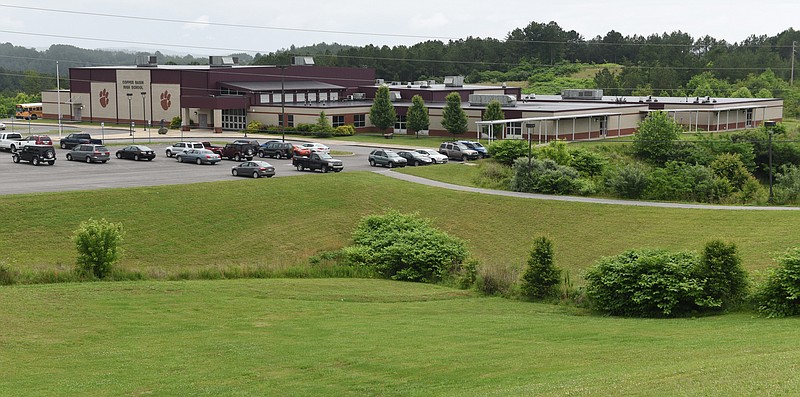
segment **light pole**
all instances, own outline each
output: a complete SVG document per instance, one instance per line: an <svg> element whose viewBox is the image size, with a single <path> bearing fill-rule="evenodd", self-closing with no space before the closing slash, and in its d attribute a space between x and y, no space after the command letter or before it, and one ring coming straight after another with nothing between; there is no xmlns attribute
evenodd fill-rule
<svg viewBox="0 0 800 397"><path fill-rule="evenodd" d="M768 135L768 145L769 167L769 194L768 201L771 205L773 202L773 178L772 155L772 138L776 121L764 121L764 126L767 131Z"/></svg>
<svg viewBox="0 0 800 397"><path fill-rule="evenodd" d="M129 104L129 136L133 137L133 130L132 111L131 104L133 93L126 93Z"/></svg>
<svg viewBox="0 0 800 397"><path fill-rule="evenodd" d="M143 107L143 119L144 131L147 131L147 126L146 107L146 101L145 103L146 92L141 92Z"/></svg>
<svg viewBox="0 0 800 397"><path fill-rule="evenodd" d="M285 116L285 88L284 77L285 73L284 73L286 66L284 65L280 65L281 73L281 120L282 142L285 142L286 114Z"/></svg>

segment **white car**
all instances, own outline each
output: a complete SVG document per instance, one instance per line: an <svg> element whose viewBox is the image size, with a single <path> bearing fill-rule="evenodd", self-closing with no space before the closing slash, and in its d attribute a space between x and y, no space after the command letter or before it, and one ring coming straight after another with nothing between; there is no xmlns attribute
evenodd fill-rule
<svg viewBox="0 0 800 397"><path fill-rule="evenodd" d="M303 143L300 147L306 148L312 151L320 152L329 154L331 149L327 146L319 143Z"/></svg>
<svg viewBox="0 0 800 397"><path fill-rule="evenodd" d="M428 156L432 159L434 163L439 164L448 163L448 157L440 153L433 149L416 149L415 152Z"/></svg>
<svg viewBox="0 0 800 397"><path fill-rule="evenodd" d="M6 130L6 125L4 123L0 122L0 130Z"/></svg>

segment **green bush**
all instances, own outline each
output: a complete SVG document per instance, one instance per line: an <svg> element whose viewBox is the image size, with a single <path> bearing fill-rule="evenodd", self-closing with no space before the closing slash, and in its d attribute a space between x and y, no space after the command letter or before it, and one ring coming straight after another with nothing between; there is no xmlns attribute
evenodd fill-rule
<svg viewBox="0 0 800 397"><path fill-rule="evenodd" d="M774 184L774 198L776 202L784 204L800 202L800 168L794 165L787 165L780 167L779 172L775 175Z"/></svg>
<svg viewBox="0 0 800 397"><path fill-rule="evenodd" d="M716 177L727 179L729 181L734 190L739 191L744 187L748 180L754 178L741 159L741 155L737 153L721 153L714 158L710 165L710 167Z"/></svg>
<svg viewBox="0 0 800 397"><path fill-rule="evenodd" d="M553 256L554 256L552 242L545 237L540 237L534 240L534 246L531 251L527 263L527 267L522 280L521 291L523 295L533 299L541 299L551 297L558 295L558 286L560 282L561 270L555 266Z"/></svg>
<svg viewBox="0 0 800 397"><path fill-rule="evenodd" d="M536 158L549 159L553 160L556 164L564 166L571 166L572 156L570 152L567 148L566 142L562 140L554 140L543 146L537 147L536 152L537 153Z"/></svg>
<svg viewBox="0 0 800 397"><path fill-rule="evenodd" d="M534 158L530 161L526 158L519 158L514 164L513 171L513 175L511 179L511 190L521 192L532 192L548 194L578 194L591 193L591 189L585 189L588 185L580 180L577 171L573 168L556 164L553 160L549 159L539 160Z"/></svg>
<svg viewBox="0 0 800 397"><path fill-rule="evenodd" d="M487 147L488 152L494 160L504 165L511 167L517 158L528 156L529 146L527 141L519 140L510 139L506 140L496 140Z"/></svg>
<svg viewBox="0 0 800 397"><path fill-rule="evenodd" d="M675 144L679 137L682 131L681 126L673 119L664 112L658 111L649 114L645 120L641 122L634 136L634 142L633 146L634 152L638 157L656 164L663 164L673 158L673 152L675 149Z"/></svg>
<svg viewBox="0 0 800 397"><path fill-rule="evenodd" d="M123 237L123 229L121 224L108 222L104 219L96 220L91 218L80 224L73 237L77 251L77 272L85 276L103 278L111 272L114 263L120 255L119 245Z"/></svg>
<svg viewBox="0 0 800 397"><path fill-rule="evenodd" d="M586 272L586 294L593 308L613 315L651 317L677 316L719 307L719 303L707 297L703 290L704 282L695 278L693 272L699 259L696 254L689 252L681 252L673 253L661 250L630 250L616 256L603 258Z"/></svg>
<svg viewBox="0 0 800 397"><path fill-rule="evenodd" d="M513 170L491 159L486 160L478 163L478 168L479 172L474 181L476 185L484 188L506 190L509 188Z"/></svg>
<svg viewBox="0 0 800 397"><path fill-rule="evenodd" d="M385 277L397 280L429 282L438 282L451 273L460 270L460 266L467 256L467 252L464 242L433 227L430 220L421 218L415 214L402 214L394 210L383 215L375 215L364 217L357 226L353 234L354 245L360 248L349 251L353 256L350 260L354 262L363 262L375 268L376 272Z"/></svg>
<svg viewBox="0 0 800 397"><path fill-rule="evenodd" d="M260 131L264 129L264 124L259 121L255 120L251 120L247 125L247 130L252 131Z"/></svg>
<svg viewBox="0 0 800 397"><path fill-rule="evenodd" d="M596 152L588 150L584 148L579 148L570 151L571 159L570 166L576 169L582 176L594 176L601 175L604 171L608 161L604 156Z"/></svg>
<svg viewBox="0 0 800 397"><path fill-rule="evenodd" d="M758 287L753 299L759 312L769 317L788 317L800 314L800 247L795 247L790 249L778 259L779 268L770 270L763 284Z"/></svg>
<svg viewBox="0 0 800 397"><path fill-rule="evenodd" d="M735 244L714 240L706 244L694 273L695 277L700 280L704 280L704 292L707 297L720 303L723 308L729 308L741 302L747 293L748 283L747 273L744 269Z"/></svg>
<svg viewBox="0 0 800 397"><path fill-rule="evenodd" d="M478 274L475 282L477 290L489 295L512 296L516 281L518 278L518 273L514 267L502 265L494 266L483 266L479 268Z"/></svg>
<svg viewBox="0 0 800 397"><path fill-rule="evenodd" d="M182 118L178 116L174 116L176 117L173 117L169 125L169 128L172 129L177 129L181 128L182 122Z"/></svg>
<svg viewBox="0 0 800 397"><path fill-rule="evenodd" d="M352 125L347 124L349 125L343 125L336 127L334 132L333 135L338 136L351 136L355 134L355 127Z"/></svg>
<svg viewBox="0 0 800 397"><path fill-rule="evenodd" d="M664 167L653 170L650 174L645 198L652 200L665 201L691 201L717 203L723 201L731 195L733 188L728 180L716 177L709 168L701 165L692 165L681 162L668 161Z"/></svg>
<svg viewBox="0 0 800 397"><path fill-rule="evenodd" d="M608 171L605 179L606 187L614 194L622 198L633 199L641 198L645 194L649 181L649 176L648 169L642 165L634 164L626 164L622 166L613 168Z"/></svg>

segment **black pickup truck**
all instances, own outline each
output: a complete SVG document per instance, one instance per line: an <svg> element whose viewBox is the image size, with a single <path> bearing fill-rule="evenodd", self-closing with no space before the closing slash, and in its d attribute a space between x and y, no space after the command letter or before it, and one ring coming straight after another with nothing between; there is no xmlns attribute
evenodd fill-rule
<svg viewBox="0 0 800 397"><path fill-rule="evenodd" d="M305 169L313 170L320 169L324 174L330 171L339 172L343 170L343 162L330 156L329 154L320 152L312 152L307 156L293 156L292 163L298 171L302 171Z"/></svg>
<svg viewBox="0 0 800 397"><path fill-rule="evenodd" d="M72 133L65 137L60 140L60 147L63 149L70 149L78 145L83 144L103 144L102 140L96 139L92 139L91 135L87 133Z"/></svg>

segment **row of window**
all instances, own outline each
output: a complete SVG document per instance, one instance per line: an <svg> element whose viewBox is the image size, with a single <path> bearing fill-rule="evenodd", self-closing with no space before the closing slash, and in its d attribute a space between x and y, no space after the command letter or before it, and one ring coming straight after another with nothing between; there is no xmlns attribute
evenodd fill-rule
<svg viewBox="0 0 800 397"><path fill-rule="evenodd" d="M330 101L339 101L339 92L290 92L285 94L285 103L310 103ZM261 104L279 104L284 102L284 98L282 92L277 92L275 93L269 93L261 94L259 100Z"/></svg>

